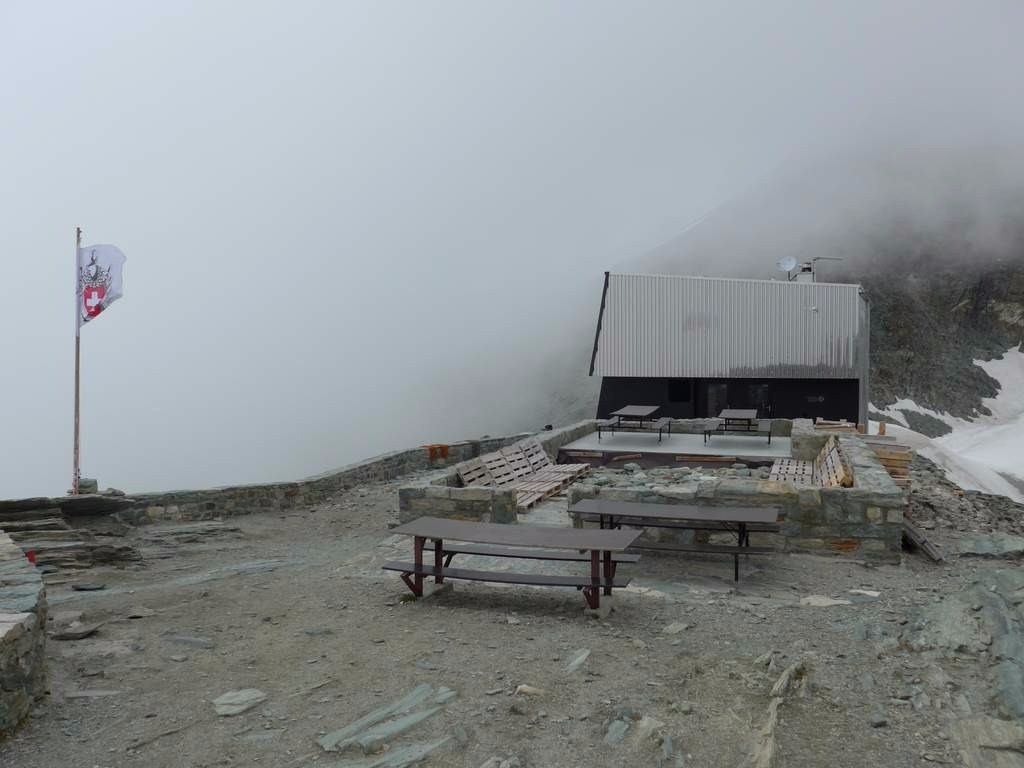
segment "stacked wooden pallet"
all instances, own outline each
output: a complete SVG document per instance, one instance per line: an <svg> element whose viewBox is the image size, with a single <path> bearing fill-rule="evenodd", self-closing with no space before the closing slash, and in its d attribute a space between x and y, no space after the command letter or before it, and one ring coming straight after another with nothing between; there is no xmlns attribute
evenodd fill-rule
<svg viewBox="0 0 1024 768"><path fill-rule="evenodd" d="M517 507L527 509L544 499L561 492L590 469L589 464L553 464L536 438L529 438L495 452L456 465L456 471L464 486L509 488L517 492Z"/></svg>
<svg viewBox="0 0 1024 768"><path fill-rule="evenodd" d="M829 437L819 453L813 460L801 460L790 458L781 458L774 461L769 478L776 481L789 483L798 487L851 487L853 483L853 475L848 466L837 438L833 435Z"/></svg>
<svg viewBox="0 0 1024 768"><path fill-rule="evenodd" d="M883 436L874 435L863 437L864 441L871 447L896 484L906 490L910 488L910 466L914 457L914 450L907 446L896 443L894 439Z"/></svg>
<svg viewBox="0 0 1024 768"><path fill-rule="evenodd" d="M858 424L843 420L827 420L820 417L815 420L815 429L832 432L853 433L858 432Z"/></svg>

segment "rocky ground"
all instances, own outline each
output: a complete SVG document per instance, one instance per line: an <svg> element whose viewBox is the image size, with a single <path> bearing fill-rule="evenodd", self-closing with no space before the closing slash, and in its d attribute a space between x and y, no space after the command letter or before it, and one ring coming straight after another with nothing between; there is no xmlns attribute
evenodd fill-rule
<svg viewBox="0 0 1024 768"><path fill-rule="evenodd" d="M782 555L745 562L738 586L723 558L645 554L607 621L586 617L577 592L460 583L451 591L411 603L398 576L379 570L381 561L408 554L412 546L387 530L395 518L395 485L383 484L353 489L316 508L192 525L159 525L124 533L143 559L120 568L105 566L50 576L51 634L49 648L50 694L23 729L0 746L0 765L22 768L61 766L332 766L362 768L412 765L502 768L600 766L810 766L1024 765L1024 733L1003 719L1024 718L1020 605L1024 590L1011 534L1019 533L1021 507L952 488L923 463L915 466L913 513L948 555L941 565L909 552L899 567L823 557ZM991 539L994 531L1006 545L987 553L960 554L961 541ZM565 500L556 499L532 515L539 522L559 520Z"/></svg>

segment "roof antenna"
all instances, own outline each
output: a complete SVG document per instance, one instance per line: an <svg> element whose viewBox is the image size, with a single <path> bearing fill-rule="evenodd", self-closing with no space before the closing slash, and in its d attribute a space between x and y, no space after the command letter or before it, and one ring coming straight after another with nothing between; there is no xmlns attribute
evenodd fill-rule
<svg viewBox="0 0 1024 768"><path fill-rule="evenodd" d="M843 257L831 257L817 256L799 265L799 271L793 274L793 270L797 267L798 263L796 259L792 257L784 257L777 262L777 266L779 270L787 273L788 280L792 282L807 283L812 283L816 282L816 262L823 260L841 261Z"/></svg>

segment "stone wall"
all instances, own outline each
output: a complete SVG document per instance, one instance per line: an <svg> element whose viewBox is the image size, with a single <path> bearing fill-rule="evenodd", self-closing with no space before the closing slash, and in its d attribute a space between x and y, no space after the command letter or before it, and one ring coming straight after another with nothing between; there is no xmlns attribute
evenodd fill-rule
<svg viewBox="0 0 1024 768"><path fill-rule="evenodd" d="M518 435L462 441L448 445L424 446L384 454L300 481L234 486L200 490L186 490L132 495L126 509L117 512L116 517L133 524L140 524L162 520L192 521L263 512L276 512L319 503L334 493L359 484L384 481L415 472L443 468L500 448L524 437L524 433Z"/></svg>
<svg viewBox="0 0 1024 768"><path fill-rule="evenodd" d="M812 460L818 455L832 433L815 429L814 422L809 419L797 419L792 422L791 435L791 454L793 458L803 460Z"/></svg>
<svg viewBox="0 0 1024 768"><path fill-rule="evenodd" d="M719 424L719 419L711 417L712 418L688 419L673 419L671 430L673 434L703 434L705 430L713 429ZM771 419L771 431L773 436L786 437L790 436L794 422L787 419Z"/></svg>
<svg viewBox="0 0 1024 768"><path fill-rule="evenodd" d="M33 702L44 693L46 684L44 667L46 610L45 591L40 573L25 557L22 551L4 532L0 530L0 739L11 733L27 715Z"/></svg>
<svg viewBox="0 0 1024 768"><path fill-rule="evenodd" d="M752 543L792 551L851 554L870 559L896 561L900 559L904 496L869 448L854 435L839 435L841 447L854 474L854 486L850 488L797 488L789 484L755 478L705 476L669 486L637 488L633 487L599 486L582 480L569 488L569 504L587 498L662 504L694 504L712 506L757 506L778 508L781 522L781 535L751 535Z"/></svg>
<svg viewBox="0 0 1024 768"><path fill-rule="evenodd" d="M423 516L445 517L483 522L512 523L516 522L516 494L512 490L481 487L462 487L454 469L449 468L398 489L398 509L400 522L407 522ZM569 426L535 435L551 460L555 460L561 447L593 431L597 422L593 420L585 420ZM503 440L502 445L507 445L520 439L525 435L518 435ZM490 452L501 446L496 446L480 453Z"/></svg>

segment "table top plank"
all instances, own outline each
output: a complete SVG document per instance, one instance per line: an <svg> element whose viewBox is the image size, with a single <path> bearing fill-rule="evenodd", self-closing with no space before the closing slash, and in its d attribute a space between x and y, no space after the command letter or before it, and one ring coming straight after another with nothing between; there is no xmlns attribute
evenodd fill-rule
<svg viewBox="0 0 1024 768"><path fill-rule="evenodd" d="M764 507L707 506L611 501L592 499L585 499L569 507L569 513L585 513L611 515L620 518L654 518L667 520L694 521L708 521L744 523L776 523L778 518L778 509Z"/></svg>
<svg viewBox="0 0 1024 768"><path fill-rule="evenodd" d="M757 413L756 409L723 409L719 415L719 419L752 420L757 420Z"/></svg>
<svg viewBox="0 0 1024 768"><path fill-rule="evenodd" d="M660 406L640 405L628 405L613 412L611 415L616 416L630 418L646 418L659 410Z"/></svg>
<svg viewBox="0 0 1024 768"><path fill-rule="evenodd" d="M406 535L483 544L561 549L577 549L615 551L625 551L641 533L635 530L623 531L547 526L534 526L518 524L502 524L471 522L432 517L422 517L393 529L392 533Z"/></svg>

